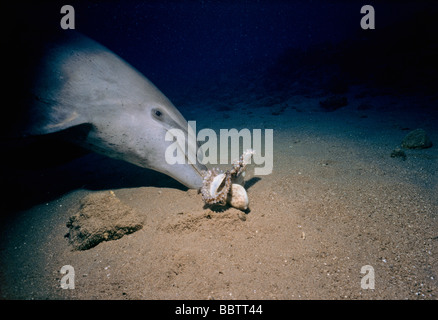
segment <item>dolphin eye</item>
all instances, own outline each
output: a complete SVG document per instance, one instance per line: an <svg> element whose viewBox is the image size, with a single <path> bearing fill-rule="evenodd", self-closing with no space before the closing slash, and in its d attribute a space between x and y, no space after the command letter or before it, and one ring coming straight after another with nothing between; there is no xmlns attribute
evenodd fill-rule
<svg viewBox="0 0 438 320"><path fill-rule="evenodd" d="M152 109L152 114L155 118L160 119L162 119L163 115L163 112L158 109Z"/></svg>

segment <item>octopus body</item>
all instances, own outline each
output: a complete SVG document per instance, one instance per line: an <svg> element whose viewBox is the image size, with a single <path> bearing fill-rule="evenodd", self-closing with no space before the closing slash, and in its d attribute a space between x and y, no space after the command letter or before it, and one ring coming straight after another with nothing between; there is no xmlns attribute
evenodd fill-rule
<svg viewBox="0 0 438 320"><path fill-rule="evenodd" d="M229 192L231 187L231 175L230 171L226 171L225 173L217 168L211 169L213 170L204 171L205 173L201 190L202 197L205 203L209 204L213 204L217 203L221 204L225 204Z"/></svg>
<svg viewBox="0 0 438 320"><path fill-rule="evenodd" d="M234 161L231 170L223 171L217 168L212 169L207 171L203 171L203 185L200 190L203 199L206 204L219 204L224 205L228 202L232 205L234 204L233 197L246 199L246 203L238 205L239 209L243 209L246 210L248 205L247 195L245 189L240 185L243 185L243 178L246 167L255 151L250 149L243 153L241 157L236 161ZM241 194L234 194L238 191Z"/></svg>

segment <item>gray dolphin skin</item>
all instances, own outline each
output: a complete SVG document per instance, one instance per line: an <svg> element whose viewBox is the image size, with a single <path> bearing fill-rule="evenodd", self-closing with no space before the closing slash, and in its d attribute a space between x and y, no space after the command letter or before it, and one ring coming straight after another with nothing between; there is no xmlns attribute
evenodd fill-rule
<svg viewBox="0 0 438 320"><path fill-rule="evenodd" d="M161 172L172 177L189 188L199 188L202 184L201 170L207 170L201 163L168 164L165 159L166 148L174 142L165 140L165 134L170 129L180 129L186 136L185 146L178 146L187 157L190 147L198 148L188 143L188 125L186 120L170 101L144 76L108 49L87 37L75 32L64 38L51 42L44 47L44 52L36 71L29 101L30 111L26 119L26 124L22 131L27 135L44 135L80 126L87 128L84 134L70 137L71 140L90 150L143 167Z"/></svg>

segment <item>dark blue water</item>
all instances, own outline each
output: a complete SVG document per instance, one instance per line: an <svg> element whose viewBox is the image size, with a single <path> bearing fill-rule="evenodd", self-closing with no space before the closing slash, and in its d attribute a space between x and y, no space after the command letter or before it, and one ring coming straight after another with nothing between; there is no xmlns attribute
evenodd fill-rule
<svg viewBox="0 0 438 320"><path fill-rule="evenodd" d="M227 1L193 1L155 2L130 1L123 3L96 4L78 8L78 29L99 40L118 53L158 83L167 86L183 81L194 82L241 65L268 61L288 47L297 47L304 48L311 44L327 41L339 41L350 35L358 26L358 5L347 4L340 11L338 6L321 2L308 4L308 1L285 2Z"/></svg>
<svg viewBox="0 0 438 320"><path fill-rule="evenodd" d="M377 29L364 31L360 26L362 1L124 1L94 2L81 2L76 6L77 29L101 42L120 55L141 71L168 94L213 79L243 67L243 72L257 70L261 73L290 48L305 50L323 44L337 45L352 41L334 53L348 55L352 61L348 68L369 68L368 58L387 60L389 54L403 55L406 50L417 53L425 48L436 50L436 23L432 20L437 8L429 2L401 2L383 1L375 5ZM329 52L323 48L309 57L307 63L319 64ZM360 55L344 51L354 49L361 50ZM411 64L415 59L408 57L402 64ZM421 39L411 44L412 38ZM281 68L289 66L276 65ZM425 13L431 14L424 18ZM290 60L296 59L291 55Z"/></svg>
<svg viewBox="0 0 438 320"><path fill-rule="evenodd" d="M107 46L143 73L171 98L195 86L229 76L236 77L236 69L243 78L246 72L256 72L261 76L273 64L276 69L290 68L290 63L298 59L290 49L309 50L306 65L338 64L346 60L349 64L345 68L351 71L381 72L377 77L381 78L384 67L397 78L404 67L414 64L416 70L420 67L421 71L408 75L419 78L430 77L435 81L434 71L423 71L434 67L418 63L425 59L427 64L436 58L437 6L431 1L380 1L374 5L376 24L376 30L362 30L360 26L362 1L143 1L131 0L127 1L83 1L69 2L75 9L75 29ZM11 30L23 28L28 24L32 28L43 28L42 33L59 29L60 7L65 3L54 1L28 4L28 10L23 10L24 4L14 8L18 18L13 20ZM327 55L335 56L338 61L324 61ZM395 60L397 65L386 66ZM276 74L271 75L275 81Z"/></svg>

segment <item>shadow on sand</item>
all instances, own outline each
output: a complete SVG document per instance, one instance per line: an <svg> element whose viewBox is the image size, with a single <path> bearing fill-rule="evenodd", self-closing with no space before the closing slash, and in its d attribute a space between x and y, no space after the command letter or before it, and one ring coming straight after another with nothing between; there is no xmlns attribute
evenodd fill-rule
<svg viewBox="0 0 438 320"><path fill-rule="evenodd" d="M96 190L105 190L151 186L156 187L174 188L182 190L188 190L185 186L168 176L152 170L139 167L126 162L109 158L105 156L89 152L72 144L62 144L52 141L44 141L28 144L23 147L2 148L5 153L1 160L0 177L2 184L2 201L0 207L2 217L11 213L28 209L36 205L46 203L59 198L68 193L78 189Z"/></svg>

